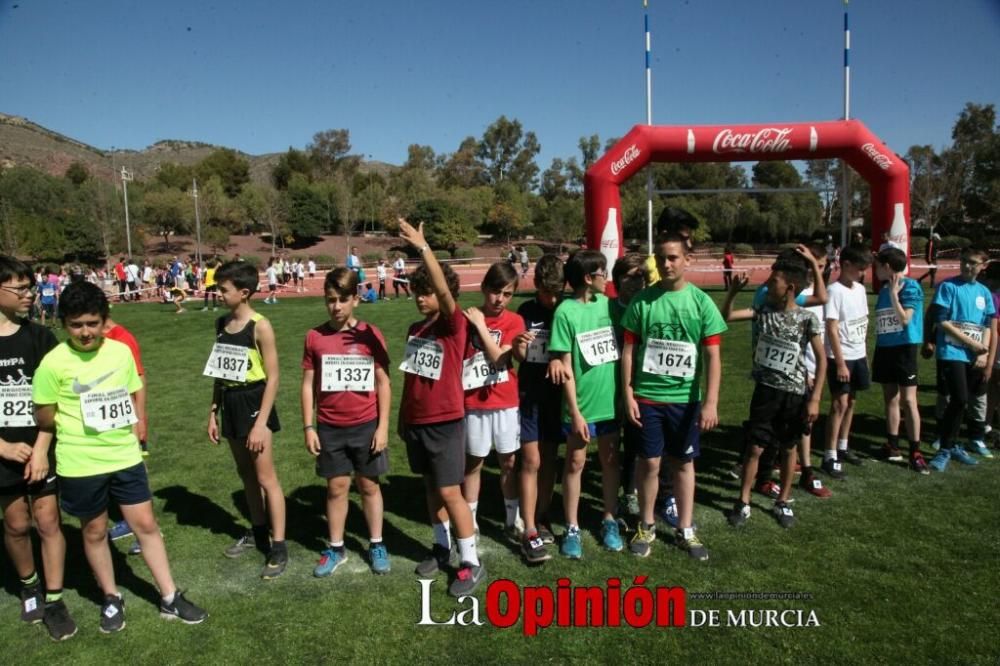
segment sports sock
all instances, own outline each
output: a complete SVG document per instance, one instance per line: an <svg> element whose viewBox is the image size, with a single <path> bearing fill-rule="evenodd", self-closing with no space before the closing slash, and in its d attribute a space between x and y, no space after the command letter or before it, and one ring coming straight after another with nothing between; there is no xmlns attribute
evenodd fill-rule
<svg viewBox="0 0 1000 666"><path fill-rule="evenodd" d="M846 451L848 448L848 439L838 439L837 446L838 451Z"/></svg>
<svg viewBox="0 0 1000 666"><path fill-rule="evenodd" d="M24 587L32 587L38 584L39 580L37 573L37 571L33 571L28 577L22 578L20 580L21 585Z"/></svg>
<svg viewBox="0 0 1000 666"><path fill-rule="evenodd" d="M377 544L381 544L383 540L382 537L370 537L369 542L371 547L372 546Z"/></svg>
<svg viewBox="0 0 1000 666"><path fill-rule="evenodd" d="M890 446L894 448L898 448L899 444L900 436L897 434L887 434L887 441Z"/></svg>
<svg viewBox="0 0 1000 666"><path fill-rule="evenodd" d="M519 499L515 498L516 499L506 499L504 500L506 516L506 525L511 526L516 523L519 513Z"/></svg>
<svg viewBox="0 0 1000 666"><path fill-rule="evenodd" d="M920 445L920 441L909 440L909 451L910 455L913 455L919 451Z"/></svg>
<svg viewBox="0 0 1000 666"><path fill-rule="evenodd" d="M475 566L479 566L480 562L476 547L475 536L463 538L457 538L461 562Z"/></svg>
<svg viewBox="0 0 1000 666"><path fill-rule="evenodd" d="M270 536L268 527L265 525L254 525L251 529L257 549L266 553L270 545Z"/></svg>
<svg viewBox="0 0 1000 666"><path fill-rule="evenodd" d="M172 605L176 597L177 591L176 593L176 589L174 592L167 596L162 597L163 602L167 605Z"/></svg>
<svg viewBox="0 0 1000 666"><path fill-rule="evenodd" d="M451 545L450 526L450 521L445 521L441 523L433 523L434 543L443 547L450 549Z"/></svg>
<svg viewBox="0 0 1000 666"><path fill-rule="evenodd" d="M46 590L45 599L45 603L54 603L61 600L63 589L59 588L54 590Z"/></svg>
<svg viewBox="0 0 1000 666"><path fill-rule="evenodd" d="M287 545L285 540L278 541L276 540L271 543L271 552L282 553L287 553Z"/></svg>
<svg viewBox="0 0 1000 666"><path fill-rule="evenodd" d="M837 461L837 452L834 450L825 450L824 453L824 461Z"/></svg>
<svg viewBox="0 0 1000 666"><path fill-rule="evenodd" d="M336 542L331 541L329 544L331 549L336 551L343 552L344 550L344 542L345 541L341 540Z"/></svg>

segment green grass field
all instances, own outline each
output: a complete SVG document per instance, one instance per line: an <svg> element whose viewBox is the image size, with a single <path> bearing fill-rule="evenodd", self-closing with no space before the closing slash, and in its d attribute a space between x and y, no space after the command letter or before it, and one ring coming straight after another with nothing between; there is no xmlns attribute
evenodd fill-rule
<svg viewBox="0 0 1000 666"><path fill-rule="evenodd" d="M3 555L5 592L0 598L0 653L7 664L28 656L39 663L161 663L474 662L725 663L755 661L806 662L995 663L1000 659L997 562L1000 551L1000 459L967 469L953 462L947 472L922 478L901 466L875 460L883 432L881 392L876 387L860 396L852 446L870 459L844 482L828 481L835 496L823 501L795 491L798 526L784 532L769 515L770 501L755 495L753 518L745 530L733 531L723 517L738 491L727 471L736 461L751 392L748 324L736 324L725 338L720 428L704 437L695 517L712 559L696 563L660 539L648 559L603 552L595 539L601 482L592 456L583 484L584 560L575 563L556 557L542 567L528 568L501 538L503 511L495 468L487 468L480 507L481 553L492 577L554 588L559 577L594 586L618 576L626 589L637 575L649 576L649 585L683 586L689 592L805 592L812 599L796 601L688 600L688 608L704 610L789 609L813 610L822 626L797 628L547 628L535 637L522 636L520 624L510 628L420 626L420 590L412 568L431 542L420 480L409 473L403 446L393 432L390 444L392 469L383 486L386 508L386 538L394 570L386 577L372 576L362 555L368 537L357 498L353 496L346 543L351 559L328 580L310 574L325 535L324 488L302 443L298 401L301 348L306 329L325 320L321 300L311 297L258 306L276 328L282 368L278 408L285 429L275 437L279 473L287 498L291 563L284 577L268 583L257 578L262 561L255 553L230 561L221 552L246 526L238 498L241 487L227 448L211 446L204 432L212 381L200 375L213 340L213 314L196 310L175 317L168 305L116 306L113 317L133 331L142 346L148 375L151 456L148 461L155 506L178 584L211 613L204 625L190 626L160 620L153 602L157 595L142 559L125 555L131 540L113 545L118 581L127 601L128 628L110 637L98 633L98 592L84 558L77 520L67 518L67 603L81 629L71 642L53 644L42 626L24 627L18 619L17 578ZM384 330L394 365L399 363L407 324L417 318L412 301L361 306L358 313ZM925 443L933 439L933 365L922 360ZM431 592L435 618L446 618L456 607L441 576ZM393 424L403 384L394 368ZM462 304L477 304L470 294Z"/></svg>

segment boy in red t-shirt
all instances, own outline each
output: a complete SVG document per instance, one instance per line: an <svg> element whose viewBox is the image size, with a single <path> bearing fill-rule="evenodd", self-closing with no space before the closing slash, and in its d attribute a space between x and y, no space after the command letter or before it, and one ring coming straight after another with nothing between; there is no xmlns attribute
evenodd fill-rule
<svg viewBox="0 0 1000 666"><path fill-rule="evenodd" d="M513 367L512 350L515 340L525 329L523 318L506 309L518 286L518 273L509 263L497 262L489 268L481 284L484 300L482 308L469 308L465 313L471 325L463 369L463 387L465 391L466 469L463 491L475 522L480 491L480 478L483 464L491 449L495 446L500 470L501 490L505 505L505 535L514 544L519 546L524 524L520 519L517 480L515 472L516 453L520 448L519 423L519 402L517 376Z"/></svg>
<svg viewBox="0 0 1000 666"><path fill-rule="evenodd" d="M325 299L329 320L309 331L306 336L302 365L301 403L306 448L316 459L316 473L327 480L326 512L329 532L329 547L323 550L313 574L318 577L328 577L348 558L343 544L352 471L355 477L370 535L369 561L374 574L386 574L391 570L388 553L382 541L383 503L378 477L388 473L388 426L391 398L387 348L381 331L373 325L359 321L352 315L360 300L357 294L358 274L342 266L328 273L324 282ZM318 425L312 425L315 411Z"/></svg>
<svg viewBox="0 0 1000 666"><path fill-rule="evenodd" d="M398 433L405 443L411 471L423 476L426 488L426 498L434 533L434 541L431 557L417 565L417 575L428 576L448 567L451 556L450 521L454 525L461 562L456 578L449 587L449 593L457 597L470 594L486 578L486 571L478 556L472 513L462 494L461 486L465 477L465 415L462 370L468 335L468 321L457 304L460 283L454 271L438 263L424 237L422 222L418 229L399 218L400 236L418 250L424 262L409 278L417 309L425 318L410 326L404 360L400 368L405 374Z"/></svg>

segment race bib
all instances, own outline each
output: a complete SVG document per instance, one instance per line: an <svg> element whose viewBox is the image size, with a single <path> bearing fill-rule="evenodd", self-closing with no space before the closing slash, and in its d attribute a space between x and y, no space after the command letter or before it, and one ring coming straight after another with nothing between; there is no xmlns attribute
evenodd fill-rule
<svg viewBox="0 0 1000 666"><path fill-rule="evenodd" d="M106 391L91 391L80 395L80 401L84 425L99 432L103 432L132 425L138 421L131 397L125 387Z"/></svg>
<svg viewBox="0 0 1000 666"><path fill-rule="evenodd" d="M876 310L876 331L878 335L898 333L903 331L903 327L894 309L892 308L885 308Z"/></svg>
<svg viewBox="0 0 1000 666"><path fill-rule="evenodd" d="M42 296L47 297L51 297L55 296L55 291L54 287L50 286L44 286L41 291Z"/></svg>
<svg viewBox="0 0 1000 666"><path fill-rule="evenodd" d="M960 331L962 335L981 344L983 340L983 327L967 322L952 322ZM962 344L956 340L956 344Z"/></svg>
<svg viewBox="0 0 1000 666"><path fill-rule="evenodd" d="M369 392L375 390L374 371L374 358L370 356L354 355L322 355L321 364L321 391L326 392L337 392L352 391Z"/></svg>
<svg viewBox="0 0 1000 666"><path fill-rule="evenodd" d="M697 365L697 345L688 342L657 339L651 339L647 341L643 361L642 371L653 374L684 378L694 377Z"/></svg>
<svg viewBox="0 0 1000 666"><path fill-rule="evenodd" d="M868 316L861 316L846 322L848 341L860 344L865 342L867 336L868 320Z"/></svg>
<svg viewBox="0 0 1000 666"><path fill-rule="evenodd" d="M539 329L534 331L535 337L528 345L526 353L526 362L535 363L547 364L549 361L548 347L550 338L550 330L546 329Z"/></svg>
<svg viewBox="0 0 1000 666"><path fill-rule="evenodd" d="M500 370L492 363L488 362L483 352L478 352L472 357L465 360L463 364L462 382L464 391L506 382L510 378L507 368Z"/></svg>
<svg viewBox="0 0 1000 666"><path fill-rule="evenodd" d="M30 427L35 426L34 413L34 406L32 398L32 388L30 384L22 385L0 386L0 424L4 427Z"/></svg>
<svg viewBox="0 0 1000 666"><path fill-rule="evenodd" d="M619 353L612 326L602 328L578 334L576 338L584 358L589 366L597 366L619 360Z"/></svg>
<svg viewBox="0 0 1000 666"><path fill-rule="evenodd" d="M754 360L757 365L776 371L786 377L794 377L801 351L796 343L778 338L769 334L761 334L758 339Z"/></svg>
<svg viewBox="0 0 1000 666"><path fill-rule="evenodd" d="M444 351L442 345L436 341L413 336L408 339L404 354L404 360L398 368L404 372L421 376L436 380L440 378L444 359Z"/></svg>
<svg viewBox="0 0 1000 666"><path fill-rule="evenodd" d="M203 374L210 377L237 382L244 382L249 368L249 349L243 346L220 343L216 343L213 347L212 351L204 369Z"/></svg>

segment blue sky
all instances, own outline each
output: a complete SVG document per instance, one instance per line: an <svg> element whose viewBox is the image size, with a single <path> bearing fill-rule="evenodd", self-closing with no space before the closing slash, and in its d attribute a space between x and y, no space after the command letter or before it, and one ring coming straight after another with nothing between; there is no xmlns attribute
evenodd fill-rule
<svg viewBox="0 0 1000 666"><path fill-rule="evenodd" d="M553 157L575 156L581 135L619 136L645 118L642 0L382 1L107 1L0 0L0 111L21 116L99 147L140 148L166 138L199 140L233 147L255 154L305 146L317 130L348 127L356 153L400 164L410 143L428 144L440 153L454 151L465 136L477 136L502 113L537 133L542 149L538 164L544 169ZM826 120L842 116L843 3L838 0L650 0L655 124L688 124ZM899 153L914 144L946 145L955 119L967 101L1000 104L1000 3L996 0L855 0L849 5L852 34L852 112Z"/></svg>

